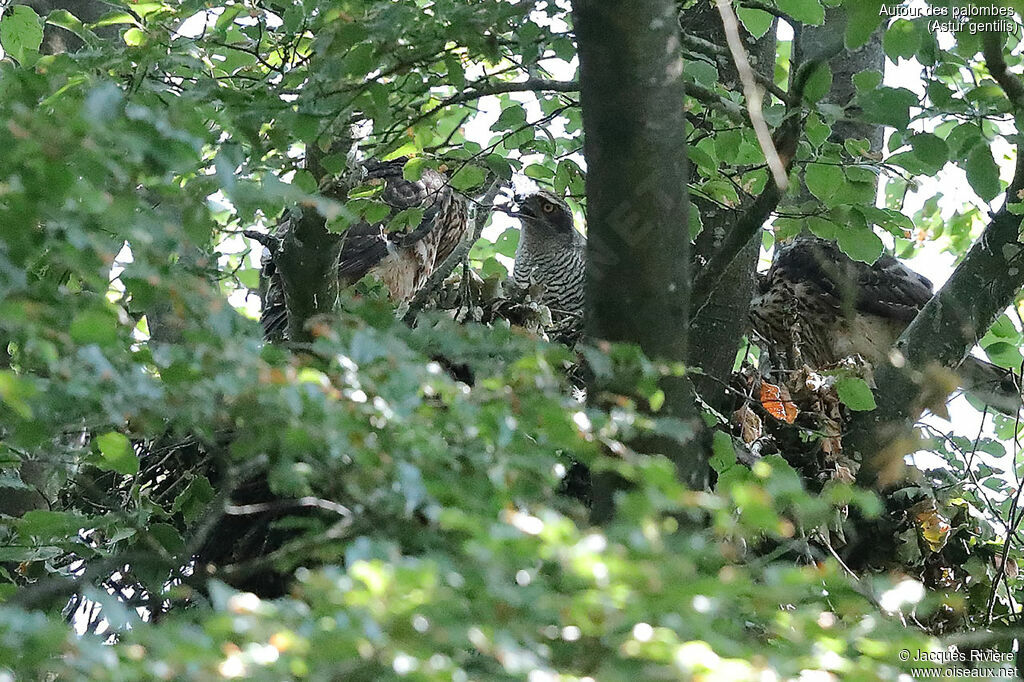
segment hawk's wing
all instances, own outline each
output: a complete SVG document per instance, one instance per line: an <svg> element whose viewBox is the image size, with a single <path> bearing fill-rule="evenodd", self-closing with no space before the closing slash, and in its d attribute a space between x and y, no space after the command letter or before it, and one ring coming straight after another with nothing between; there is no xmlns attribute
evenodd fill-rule
<svg viewBox="0 0 1024 682"><path fill-rule="evenodd" d="M462 213L462 221L452 220L452 225L443 224L443 209L457 202L453 190L443 175L431 169L425 169L419 180L407 180L402 176L406 158L386 162L372 161L365 166L367 182L383 182L384 186L378 198L392 209L383 221L373 224L363 221L350 226L346 233L337 273L346 286L359 280L375 267L384 263L388 256L413 246L436 231L448 228L461 231L465 226L465 212ZM409 209L420 209L424 212L419 224L411 229L388 231L387 224L397 213ZM434 263L431 258L426 267L432 268Z"/></svg>
<svg viewBox="0 0 1024 682"><path fill-rule="evenodd" d="M468 233L469 225L465 204L456 194L444 175L432 169L425 169L418 180L406 180L403 175L406 158L386 162L370 161L359 170L361 184L383 184L376 198L390 206L389 214L382 220L372 224L362 220L346 229L337 267L337 275L343 287L351 285L372 271L380 275L395 298L408 298L426 281L436 265L447 257ZM288 325L283 285L271 252L267 252L262 259L261 297L263 301L262 321L266 339L282 340ZM416 208L424 210L420 222L413 226L389 231L388 222L401 211ZM303 216L301 210L295 209L288 212L274 231L280 241ZM353 184L339 183L336 187L324 190L325 194L344 200Z"/></svg>
<svg viewBox="0 0 1024 682"><path fill-rule="evenodd" d="M768 282L783 273L790 281L812 284L837 301L843 314L861 313L909 323L932 296L932 284L928 279L911 270L894 257L885 254L872 264L852 260L833 243L822 239L800 238L780 248L767 278Z"/></svg>
<svg viewBox="0 0 1024 682"><path fill-rule="evenodd" d="M789 369L797 369L801 363L820 368L851 355L859 355L874 364L887 357L889 350L904 328L931 297L931 283L890 256L883 256L871 265L850 259L834 243L814 238L802 237L779 247L770 270L760 283L760 294L753 300L750 312L754 330L768 342L770 351Z"/></svg>

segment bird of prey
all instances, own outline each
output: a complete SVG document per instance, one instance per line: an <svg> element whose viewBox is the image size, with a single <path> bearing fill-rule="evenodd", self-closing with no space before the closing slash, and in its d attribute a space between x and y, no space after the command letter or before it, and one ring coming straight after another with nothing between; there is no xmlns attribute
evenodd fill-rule
<svg viewBox="0 0 1024 682"><path fill-rule="evenodd" d="M583 314L585 281L586 239L573 225L573 215L566 203L550 192L543 190L519 199L518 215L522 224L521 234L515 257L512 280L517 289L539 291L535 299L551 311L553 331L570 333L579 329Z"/></svg>
<svg viewBox="0 0 1024 682"><path fill-rule="evenodd" d="M928 279L914 272L892 256L884 255L870 265L850 259L830 241L807 237L800 237L778 248L772 266L759 282L759 292L752 301L751 320L756 335L764 340L773 362L782 369L794 370L806 365L814 369L825 368L851 356L858 355L876 367L890 360L893 344L932 296L932 284ZM958 370L968 389L995 409L1013 412L1021 405L1011 372L969 356Z"/></svg>
<svg viewBox="0 0 1024 682"><path fill-rule="evenodd" d="M362 166L360 184L383 185L377 199L390 207L389 214L381 220L370 222L363 220L352 225L345 232L336 270L342 288L350 286L369 274L377 276L385 285L394 301L409 301L424 284L436 267L442 263L472 231L465 202L452 188L445 175L432 169L424 169L418 180L405 179L403 171L407 158L384 162L371 161ZM263 310L261 317L265 337L271 340L283 339L287 326L287 312L281 278L276 269L274 250L272 246L263 256L263 284L261 291ZM393 229L388 224L398 213L409 210L422 210L422 217L416 227ZM293 222L302 217L294 213L280 223L275 236L278 244L287 236Z"/></svg>

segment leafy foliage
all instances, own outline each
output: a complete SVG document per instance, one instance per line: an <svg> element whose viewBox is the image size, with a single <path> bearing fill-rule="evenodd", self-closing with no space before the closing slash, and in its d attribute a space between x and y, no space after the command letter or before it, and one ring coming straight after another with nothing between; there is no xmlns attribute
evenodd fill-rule
<svg viewBox="0 0 1024 682"><path fill-rule="evenodd" d="M844 482L807 477L802 462L770 454L749 467L722 427L713 436L714 491L686 491L665 458L637 455L629 445L645 435L690 440L693 428L662 413L658 379L674 372L625 347L583 349L589 366L615 388L585 407L573 399L565 374L575 355L506 326L457 325L442 315L424 315L412 330L364 288L307 348L264 345L249 300L258 283L253 241L240 232L273 224L289 205L315 209L335 231L379 208L366 196L338 203L321 193L320 177L343 173L349 160L335 140L354 139L363 156L412 156L406 175L443 167L456 187L474 199L490 174L508 181L518 173L582 203L585 179L570 16L565 4L324 0L243 4L186 1L124 4L89 25L62 8L41 17L25 5L6 9L0 25L0 284L0 670L28 678L256 678L574 679L796 677L817 669L856 679L891 678L908 666L897 653L941 646L934 635L1014 617L1019 584L1008 568L1021 554L1002 545L1017 505L1000 463L1020 425L998 417L994 437L936 436L931 448L951 463L927 476L950 487L909 489L884 503ZM975 205L944 221L937 199L909 218L900 211L906 187L952 163L981 199L990 202L1003 188L992 140L1005 138L1006 100L984 75L969 35L942 49L917 19L888 26L887 53L925 65L926 96L881 84L881 73L859 73L849 111L827 101L832 72L823 68L808 85L800 113L806 123L794 170L817 201L789 204L774 221L772 239L808 229L868 263L887 248L873 228L889 235L901 255L938 240L957 257L966 250L982 211ZM768 181L764 153L714 53L690 43L687 66L691 193L715 206L734 207L761 194ZM624 478L614 520L598 527L569 495L574 462ZM827 550L855 520L895 538L886 560L866 559L858 579ZM821 25L836 2L782 0L737 8L750 34L768 35L774 11L798 24ZM895 127L884 162L863 139L833 140L832 128L848 114ZM506 231L475 244L469 261L484 278L503 276L518 233ZM1019 366L1021 330L1005 316L980 343L994 362ZM846 45L858 47L881 21L877 3L847 0ZM875 404L864 380L845 377L834 392L846 410L868 410ZM44 32L59 26L80 36L81 51L42 55ZM823 435L798 423L796 452L818 451ZM768 123L780 126L787 106L773 99L764 109ZM875 208L875 182L885 174L889 203ZM790 45L781 44L776 72L787 81ZM905 628L900 609L932 633ZM1013 596L995 595L1005 577ZM299 162L317 158L322 175ZM114 26L120 43L99 37Z"/></svg>

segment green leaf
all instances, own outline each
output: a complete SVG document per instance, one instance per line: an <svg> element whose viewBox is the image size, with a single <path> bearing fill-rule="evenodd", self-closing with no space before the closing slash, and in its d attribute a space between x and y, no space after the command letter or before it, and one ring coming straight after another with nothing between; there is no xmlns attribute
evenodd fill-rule
<svg viewBox="0 0 1024 682"><path fill-rule="evenodd" d="M91 31L76 17L68 11L63 9L50 11L46 18L46 23L51 25L60 27L73 33L80 38L87 44L91 46L95 46L99 38Z"/></svg>
<svg viewBox="0 0 1024 682"><path fill-rule="evenodd" d="M3 17L0 21L0 46L20 63L29 64L35 62L43 37L43 29L41 19L32 8L25 5L14 5L6 10Z"/></svg>
<svg viewBox="0 0 1024 682"><path fill-rule="evenodd" d="M812 104L818 102L827 95L831 87L833 78L831 70L827 63L822 63L815 68L812 74L808 78L804 90L804 97L807 102Z"/></svg>
<svg viewBox="0 0 1024 682"><path fill-rule="evenodd" d="M864 380L858 377L845 377L837 381L836 386L837 394L841 402L853 411L870 411L877 407L874 397L870 388Z"/></svg>
<svg viewBox="0 0 1024 682"><path fill-rule="evenodd" d="M147 530L152 537L164 549L171 554L175 554L181 551L185 546L184 542L177 530L169 524L165 523L152 523Z"/></svg>
<svg viewBox="0 0 1024 682"><path fill-rule="evenodd" d="M554 177L555 173L549 168L540 164L531 164L526 166L523 172L526 176L535 179L548 179Z"/></svg>
<svg viewBox="0 0 1024 682"><path fill-rule="evenodd" d="M884 250L884 245L880 238L870 229L866 227L860 228L848 226L837 231L837 242L841 250L851 258L855 260L870 264L875 262Z"/></svg>
<svg viewBox="0 0 1024 682"><path fill-rule="evenodd" d="M508 228L501 234L495 242L495 248L497 253L510 258L514 257L520 240L520 230L515 228Z"/></svg>
<svg viewBox="0 0 1024 682"><path fill-rule="evenodd" d="M949 149L945 141L931 133L920 133L912 136L909 141L916 157L926 168L925 174L934 174L941 170L948 160Z"/></svg>
<svg viewBox="0 0 1024 682"><path fill-rule="evenodd" d="M804 179L809 191L827 206L833 206L840 198L840 189L845 183L845 177L842 168L837 165L811 163L806 166Z"/></svg>
<svg viewBox="0 0 1024 682"><path fill-rule="evenodd" d="M107 13L95 22L89 24L90 29L112 25L118 25L127 24L138 25L136 18L131 14L118 10Z"/></svg>
<svg viewBox="0 0 1024 682"><path fill-rule="evenodd" d="M31 510L24 514L19 520L17 525L19 534L23 536L32 536L44 539L58 537L73 536L84 526L85 518L72 512L63 512L44 510Z"/></svg>
<svg viewBox="0 0 1024 682"><path fill-rule="evenodd" d="M392 231L404 231L413 229L421 224L425 211L421 208L410 208L400 211L391 218L388 225L388 229Z"/></svg>
<svg viewBox="0 0 1024 682"><path fill-rule="evenodd" d="M848 154L854 157L858 157L865 156L870 150L870 143L867 139L859 138L849 138L843 141L844 147Z"/></svg>
<svg viewBox="0 0 1024 682"><path fill-rule="evenodd" d="M215 497L215 491L209 480L204 476L199 476L191 481L185 489L176 497L172 507L172 511L181 513L187 523L191 523L202 515L206 505Z"/></svg>
<svg viewBox="0 0 1024 682"><path fill-rule="evenodd" d="M858 91L864 92L873 90L881 84L883 79L883 73L877 70L869 70L855 73L852 77L853 82Z"/></svg>
<svg viewBox="0 0 1024 682"><path fill-rule="evenodd" d="M407 161L403 168L403 179L414 182L420 180L424 171L427 166L425 157L413 157Z"/></svg>
<svg viewBox="0 0 1024 682"><path fill-rule="evenodd" d="M952 158L964 158L969 152L983 137L982 132L978 125L971 123L966 123L955 126L949 133L945 140Z"/></svg>
<svg viewBox="0 0 1024 682"><path fill-rule="evenodd" d="M75 316L69 329L72 340L81 345L96 344L100 346L109 346L115 344L118 338L117 319L108 311L101 309L88 309Z"/></svg>
<svg viewBox="0 0 1024 682"><path fill-rule="evenodd" d="M777 0L777 5L779 9L787 14L795 20L805 24L816 25L822 24L824 20L824 10L819 0Z"/></svg>
<svg viewBox="0 0 1024 682"><path fill-rule="evenodd" d="M113 471L125 475L133 475L139 472L139 461L128 438L117 432L109 432L98 437L94 440L101 454L101 459L95 463L99 469Z"/></svg>
<svg viewBox="0 0 1024 682"><path fill-rule="evenodd" d="M691 239L695 239L703 230L703 221L698 207L693 202L689 202L689 222L688 227Z"/></svg>
<svg viewBox="0 0 1024 682"><path fill-rule="evenodd" d="M809 216L806 221L807 228L816 236L823 239L834 240L838 229L841 229L834 223L826 219L816 216Z"/></svg>
<svg viewBox="0 0 1024 682"><path fill-rule="evenodd" d="M720 473L730 468L736 464L737 459L732 439L728 434L721 431L715 431L712 444L712 456L709 461L710 466L717 472Z"/></svg>
<svg viewBox="0 0 1024 682"><path fill-rule="evenodd" d="M516 129L525 124L527 118L526 111L520 102L513 102L504 108L495 122L491 127L491 131L500 131Z"/></svg>
<svg viewBox="0 0 1024 682"><path fill-rule="evenodd" d="M818 114L812 112L808 115L805 128L807 139L815 148L819 148L828 138L831 133L831 127L825 123Z"/></svg>
<svg viewBox="0 0 1024 682"><path fill-rule="evenodd" d="M37 391L36 387L25 378L8 370L0 370L0 400L25 420L32 417L32 408L27 399L33 396Z"/></svg>
<svg viewBox="0 0 1024 682"><path fill-rule="evenodd" d="M919 48L921 41L920 35L916 26L913 22L905 19L896 19L889 27L884 36L883 43L885 53L893 62L897 62L899 58L909 59L913 58Z"/></svg>
<svg viewBox="0 0 1024 682"><path fill-rule="evenodd" d="M143 45L146 41L146 35L141 29L134 27L127 30L123 35L123 39L126 45L134 47Z"/></svg>
<svg viewBox="0 0 1024 682"><path fill-rule="evenodd" d="M862 109L864 118L868 122L891 126L899 130L906 130L909 125L910 119L909 108L919 104L917 95L907 89L882 86L867 92L861 92L857 99Z"/></svg>
<svg viewBox="0 0 1024 682"><path fill-rule="evenodd" d="M843 6L847 14L846 19L845 44L848 49L855 49L866 43L875 29L882 21L880 10L883 4L883 0L843 0Z"/></svg>
<svg viewBox="0 0 1024 682"><path fill-rule="evenodd" d="M1000 193L1001 189L999 178L999 169L992 155L990 147L984 143L979 143L972 148L966 160L966 173L968 181L973 190L986 202L991 201Z"/></svg>
<svg viewBox="0 0 1024 682"><path fill-rule="evenodd" d="M766 34L770 28L773 22L773 16L769 13L762 10L743 7L737 7L736 11L739 19L748 32L755 38L760 38Z"/></svg>
<svg viewBox="0 0 1024 682"><path fill-rule="evenodd" d="M256 268L243 268L236 273L236 276L240 283L248 289L252 290L256 290L259 288L260 270Z"/></svg>
<svg viewBox="0 0 1024 682"><path fill-rule="evenodd" d="M451 181L452 186L459 190L465 191L479 187L484 181L486 177L486 172L480 167L472 164L468 164L463 166L452 176Z"/></svg>
<svg viewBox="0 0 1024 682"><path fill-rule="evenodd" d="M318 184L311 172L305 169L301 169L296 171L292 179L291 184L308 194L314 194L318 189Z"/></svg>
<svg viewBox="0 0 1024 682"><path fill-rule="evenodd" d="M1019 348L1014 344L1008 343L1004 341L999 341L989 345L984 348L985 352L992 363L1004 368L1018 369L1021 365L1023 359Z"/></svg>
<svg viewBox="0 0 1024 682"><path fill-rule="evenodd" d="M391 207L386 203L378 201L369 201L362 205L362 215L367 222L372 224L381 222L387 218L391 212Z"/></svg>
<svg viewBox="0 0 1024 682"><path fill-rule="evenodd" d="M712 87L717 83L719 78L718 69L712 65L702 61L688 61L684 68L684 72L693 78L697 83L708 87Z"/></svg>

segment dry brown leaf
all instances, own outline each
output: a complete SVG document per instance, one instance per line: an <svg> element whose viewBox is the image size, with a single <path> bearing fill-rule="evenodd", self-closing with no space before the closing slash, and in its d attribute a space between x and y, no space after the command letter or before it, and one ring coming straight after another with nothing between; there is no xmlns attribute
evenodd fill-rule
<svg viewBox="0 0 1024 682"><path fill-rule="evenodd" d="M772 416L789 424L793 424L800 411L792 400L788 390L785 386L777 386L762 380L760 390L760 402L763 408Z"/></svg>

